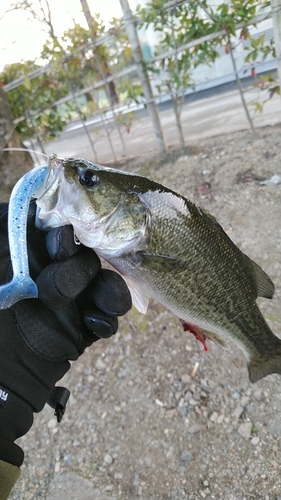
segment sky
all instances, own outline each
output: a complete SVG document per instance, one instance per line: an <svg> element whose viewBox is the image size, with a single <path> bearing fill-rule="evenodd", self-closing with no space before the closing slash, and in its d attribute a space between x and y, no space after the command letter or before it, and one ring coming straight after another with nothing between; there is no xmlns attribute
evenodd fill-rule
<svg viewBox="0 0 281 500"><path fill-rule="evenodd" d="M10 64L24 60L33 60L37 58L44 43L47 37L44 27L41 23L32 20L30 14L20 11L7 12L14 0L0 0L0 72L6 64ZM59 36L68 28L73 26L74 21L86 27L85 19L82 13L80 0L49 0L49 1L55 32ZM101 17L108 26L112 17L122 17L122 11L118 0L87 0L92 14L100 13Z"/></svg>

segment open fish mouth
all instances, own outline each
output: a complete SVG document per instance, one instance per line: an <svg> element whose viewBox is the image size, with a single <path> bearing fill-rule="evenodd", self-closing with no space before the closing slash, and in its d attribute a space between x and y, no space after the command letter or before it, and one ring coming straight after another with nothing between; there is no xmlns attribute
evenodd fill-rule
<svg viewBox="0 0 281 500"><path fill-rule="evenodd" d="M69 165L75 160L71 158L66 159L55 154L50 156L47 175L44 183L39 192L36 193L37 199L36 226L42 230L46 230L66 224L63 211L66 206L74 202L77 196L77 191L74 185L68 182L65 178L64 170L66 165Z"/></svg>

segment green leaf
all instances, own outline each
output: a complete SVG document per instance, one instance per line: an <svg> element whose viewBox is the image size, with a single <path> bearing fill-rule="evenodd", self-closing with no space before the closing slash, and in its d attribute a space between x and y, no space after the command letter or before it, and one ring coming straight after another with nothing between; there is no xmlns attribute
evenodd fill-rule
<svg viewBox="0 0 281 500"><path fill-rule="evenodd" d="M24 79L24 80L23 84L25 88L29 91L31 90L31 80L26 76Z"/></svg>

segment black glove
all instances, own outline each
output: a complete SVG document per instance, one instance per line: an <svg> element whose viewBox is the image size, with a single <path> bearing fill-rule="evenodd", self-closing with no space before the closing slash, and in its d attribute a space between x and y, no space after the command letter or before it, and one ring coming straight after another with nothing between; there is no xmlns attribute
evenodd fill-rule
<svg viewBox="0 0 281 500"><path fill-rule="evenodd" d="M24 456L22 449L13 442L29 430L33 422L33 412L41 411L48 399L56 406L54 400L60 392L54 390L55 383L70 369L69 360L76 360L86 348L101 337L107 338L116 333L118 326L118 316L125 314L131 307L131 296L123 279L113 271L102 270L99 258L91 249L75 244L72 226L66 226L52 230L47 235L36 228L34 224L35 204L31 202L28 220L28 251L31 277L38 283L39 299L22 300L8 309L0 311L0 459L18 466L22 464ZM11 269L7 233L7 204L0 204L0 284L11 280ZM67 398L62 392L62 399Z"/></svg>

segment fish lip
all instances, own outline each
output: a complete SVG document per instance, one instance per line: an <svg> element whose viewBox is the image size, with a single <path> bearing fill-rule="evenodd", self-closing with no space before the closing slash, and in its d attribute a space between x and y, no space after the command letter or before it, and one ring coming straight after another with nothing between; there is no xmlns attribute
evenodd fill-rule
<svg viewBox="0 0 281 500"><path fill-rule="evenodd" d="M62 169L68 161L72 161L75 159L73 158L69 158L67 159L54 153L55 154L50 155L48 164L49 168L55 168L59 170L63 170Z"/></svg>

